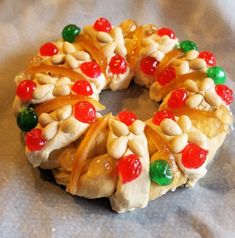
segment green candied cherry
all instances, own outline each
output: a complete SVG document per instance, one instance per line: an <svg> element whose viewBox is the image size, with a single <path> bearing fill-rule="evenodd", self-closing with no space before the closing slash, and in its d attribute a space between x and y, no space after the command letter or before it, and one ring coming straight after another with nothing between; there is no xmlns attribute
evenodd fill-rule
<svg viewBox="0 0 235 238"><path fill-rule="evenodd" d="M155 160L155 161L151 163L150 168L150 176L151 180L161 186L165 186L170 184L173 182L173 178L174 178L172 170L168 162L165 160L159 159L161 160Z"/></svg>
<svg viewBox="0 0 235 238"><path fill-rule="evenodd" d="M32 107L28 107L24 109L19 113L19 114L17 118L17 124L20 129L25 132L27 132L34 128L35 128L38 123L38 117L36 113Z"/></svg>
<svg viewBox="0 0 235 238"><path fill-rule="evenodd" d="M188 40L186 40L181 42L180 41L179 46L182 51L186 53L191 50L198 50L198 48L196 44L192 41Z"/></svg>
<svg viewBox="0 0 235 238"><path fill-rule="evenodd" d="M73 43L81 31L81 29L77 26L73 24L70 24L64 27L62 32L62 36L64 40L65 41L69 41L67 42Z"/></svg>
<svg viewBox="0 0 235 238"><path fill-rule="evenodd" d="M210 78L212 78L215 84L224 84L226 80L226 74L223 68L219 66L213 66L215 67L211 67L207 69L207 76Z"/></svg>

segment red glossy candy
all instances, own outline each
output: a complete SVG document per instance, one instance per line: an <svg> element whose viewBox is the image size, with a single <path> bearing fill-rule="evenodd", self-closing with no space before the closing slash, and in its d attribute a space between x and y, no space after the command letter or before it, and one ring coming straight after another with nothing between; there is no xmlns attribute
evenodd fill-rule
<svg viewBox="0 0 235 238"><path fill-rule="evenodd" d="M215 89L217 93L222 99L226 104L227 105L231 104L231 103L233 100L233 93L232 88L231 90L228 86L221 84L217 85L216 85Z"/></svg>
<svg viewBox="0 0 235 238"><path fill-rule="evenodd" d="M21 82L20 82L17 87L16 89L16 93L19 98L23 101L29 101L32 97L32 95L37 86L36 83L31 80L25 80Z"/></svg>
<svg viewBox="0 0 235 238"><path fill-rule="evenodd" d="M40 52L41 56L52 56L58 53L58 49L57 46L50 42L48 42L44 44L40 47Z"/></svg>
<svg viewBox="0 0 235 238"><path fill-rule="evenodd" d="M128 126L130 126L137 118L136 114L135 113L130 111L125 110L120 112L119 111L118 117L120 121L124 123Z"/></svg>
<svg viewBox="0 0 235 238"><path fill-rule="evenodd" d="M208 150L203 149L196 144L190 143L183 149L182 153L182 157L181 161L184 166L185 167L191 169L196 169L202 166L205 161L208 154Z"/></svg>
<svg viewBox="0 0 235 238"><path fill-rule="evenodd" d="M215 66L216 64L216 59L215 55L211 52L207 51L202 51L204 52L200 52L198 56L198 58L201 58L205 60L208 66Z"/></svg>
<svg viewBox="0 0 235 238"><path fill-rule="evenodd" d="M173 113L164 109L164 110L159 111L155 112L153 117L152 122L156 125L160 125L160 124L163 120L167 118L170 119L175 120L175 117Z"/></svg>
<svg viewBox="0 0 235 238"><path fill-rule="evenodd" d="M166 35L170 37L171 39L175 39L176 38L175 35L174 31L169 28L160 28L157 32L159 36L163 36Z"/></svg>
<svg viewBox="0 0 235 238"><path fill-rule="evenodd" d="M86 96L91 96L93 94L93 90L90 84L87 80L77 80L72 87L72 89L75 93Z"/></svg>
<svg viewBox="0 0 235 238"><path fill-rule="evenodd" d="M84 123L91 123L95 120L96 116L96 110L95 108L90 102L86 101L80 101L74 105L74 115L76 119Z"/></svg>
<svg viewBox="0 0 235 238"><path fill-rule="evenodd" d="M131 181L137 178L140 174L142 169L142 165L140 160L138 156L134 154L130 154L130 155L125 156L120 159L118 165L118 173L122 180L122 183L126 183Z"/></svg>
<svg viewBox="0 0 235 238"><path fill-rule="evenodd" d="M93 26L95 30L105 32L110 32L112 28L111 23L105 18L98 18L95 22Z"/></svg>
<svg viewBox="0 0 235 238"><path fill-rule="evenodd" d="M148 75L153 75L155 71L158 64L159 64L159 60L158 62L155 58L149 56L144 58L143 58L140 63L140 68L143 72L144 73Z"/></svg>
<svg viewBox="0 0 235 238"><path fill-rule="evenodd" d="M176 73L175 68L170 66L171 67L168 67L161 71L157 79L157 80L161 86L163 86L167 84L176 78Z"/></svg>
<svg viewBox="0 0 235 238"><path fill-rule="evenodd" d="M167 104L169 108L173 109L177 109L183 107L185 103L185 100L187 96L187 91L184 89L175 89L171 94L168 100Z"/></svg>
<svg viewBox="0 0 235 238"><path fill-rule="evenodd" d="M42 138L42 133L41 129L37 128L33 129L27 133L26 133L25 137L25 141L27 148L31 151L37 151L42 149L46 142L46 140Z"/></svg>
<svg viewBox="0 0 235 238"><path fill-rule="evenodd" d="M85 62L81 64L80 68L84 74L85 74L89 77L94 78L96 78L101 75L101 71L102 73L100 66L94 61L90 61L92 62Z"/></svg>
<svg viewBox="0 0 235 238"><path fill-rule="evenodd" d="M112 57L109 63L110 71L114 74L124 74L126 71L127 67L127 63L125 59L124 57L123 59L123 57L119 55L116 55Z"/></svg>

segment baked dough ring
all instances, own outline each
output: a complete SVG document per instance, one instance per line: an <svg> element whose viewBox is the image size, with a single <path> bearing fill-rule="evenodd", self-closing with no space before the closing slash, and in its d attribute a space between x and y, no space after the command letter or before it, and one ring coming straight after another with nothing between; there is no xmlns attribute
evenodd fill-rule
<svg viewBox="0 0 235 238"><path fill-rule="evenodd" d="M13 107L18 125L26 134L26 156L33 166L52 170L58 184L64 185L68 193L91 199L103 197L109 197L113 209L119 213L145 207L152 200L183 185L191 187L207 173L206 166L213 158L216 152L223 143L232 121L232 116L228 105L232 102L232 90L223 84L226 73L219 67L214 66L214 56L209 52L198 52L196 45L190 41L182 41L177 48L178 40L171 29L163 28L159 29L151 24L139 26L132 20L126 20L117 27L112 26L106 18L99 18L93 25L84 27L82 33L76 25L66 26L63 31L63 40L47 43L42 46L38 55L32 58L28 68L22 73L16 76L17 90ZM105 108L98 101L100 92L104 89L118 90L127 88L134 75L135 82L149 88L150 98L161 103L159 110L151 118L144 122L136 118L135 114L125 111L116 116L109 114L103 116L98 112ZM69 31L75 35L67 35Z"/></svg>

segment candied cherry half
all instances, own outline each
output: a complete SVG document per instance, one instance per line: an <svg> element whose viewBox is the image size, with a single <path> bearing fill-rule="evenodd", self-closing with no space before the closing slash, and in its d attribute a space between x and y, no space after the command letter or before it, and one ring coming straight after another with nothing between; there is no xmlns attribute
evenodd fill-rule
<svg viewBox="0 0 235 238"><path fill-rule="evenodd" d="M102 72L100 67L95 61L91 61L89 62L85 62L80 65L80 68L82 72L86 75L91 78L96 78L100 76Z"/></svg>
<svg viewBox="0 0 235 238"><path fill-rule="evenodd" d="M40 50L40 55L43 56L52 56L58 53L59 50L58 49L56 45L51 42L48 42L46 43L41 46L39 52Z"/></svg>
<svg viewBox="0 0 235 238"><path fill-rule="evenodd" d="M110 21L105 18L98 18L95 22L93 26L95 30L109 33L111 31L112 27Z"/></svg>
<svg viewBox="0 0 235 238"><path fill-rule="evenodd" d="M148 57L143 58L140 63L140 68L142 72L148 75L154 75L156 69L158 64L159 64L159 61L152 57L148 56Z"/></svg>
<svg viewBox="0 0 235 238"><path fill-rule="evenodd" d="M187 95L187 91L184 89L174 89L176 90L172 91L167 103L168 107L172 109L178 109L184 106Z"/></svg>
<svg viewBox="0 0 235 238"><path fill-rule="evenodd" d="M84 123L91 123L95 120L96 116L96 110L95 108L90 102L86 101L80 101L74 105L74 117L78 120Z"/></svg>
<svg viewBox="0 0 235 238"><path fill-rule="evenodd" d="M41 129L37 128L36 128L26 133L25 137L25 141L27 148L31 151L37 151L41 150L46 143L46 140L42 138L42 133Z"/></svg>
<svg viewBox="0 0 235 238"><path fill-rule="evenodd" d="M23 101L28 101L32 99L32 97L33 93L36 88L36 83L31 80L23 80L23 81L19 83L16 89L16 95Z"/></svg>
<svg viewBox="0 0 235 238"><path fill-rule="evenodd" d="M123 184L131 181L137 178L140 174L142 169L142 165L140 160L138 156L134 154L131 154L124 156L119 160L118 167L118 173L122 180L122 182Z"/></svg>
<svg viewBox="0 0 235 238"><path fill-rule="evenodd" d="M157 80L161 86L163 86L167 84L176 78L176 71L174 67L173 67L170 66L162 70L158 76Z"/></svg>
<svg viewBox="0 0 235 238"><path fill-rule="evenodd" d="M216 64L216 59L215 55L211 52L208 51L204 51L199 53L198 58L204 59L206 62L208 66L215 66Z"/></svg>
<svg viewBox="0 0 235 238"><path fill-rule="evenodd" d="M172 29L168 28L167 28L163 27L165 28L160 28L157 32L158 35L161 36L167 35L169 38L174 39L176 38L175 35L174 31Z"/></svg>
<svg viewBox="0 0 235 238"><path fill-rule="evenodd" d="M206 160L208 154L208 150L206 150L202 148L196 144L192 143L189 143L183 150L181 153L182 153L182 156L181 161L184 166L185 167L191 169L196 169L202 166Z"/></svg>
<svg viewBox="0 0 235 238"><path fill-rule="evenodd" d="M91 96L93 94L93 90L90 83L86 80L80 79L82 80L79 80L75 81L74 86L73 84L72 89L75 93L86 96Z"/></svg>
<svg viewBox="0 0 235 238"><path fill-rule="evenodd" d="M233 100L233 93L232 89L225 85L221 84L217 85L216 85L215 89L217 93L226 104L227 105L231 104L231 103Z"/></svg>
<svg viewBox="0 0 235 238"><path fill-rule="evenodd" d="M169 111L164 109L165 110L162 110L155 112L153 117L152 122L156 125L160 125L160 124L163 120L167 118L170 119L175 120L175 117L173 113Z"/></svg>
<svg viewBox="0 0 235 238"><path fill-rule="evenodd" d="M125 110L124 110L120 112L119 111L118 118L119 120L128 126L130 126L137 118L136 114L133 112Z"/></svg>
<svg viewBox="0 0 235 238"><path fill-rule="evenodd" d="M124 57L123 57L120 55L116 55L112 57L109 63L109 67L111 72L114 74L124 74L126 72L127 68L127 62Z"/></svg>

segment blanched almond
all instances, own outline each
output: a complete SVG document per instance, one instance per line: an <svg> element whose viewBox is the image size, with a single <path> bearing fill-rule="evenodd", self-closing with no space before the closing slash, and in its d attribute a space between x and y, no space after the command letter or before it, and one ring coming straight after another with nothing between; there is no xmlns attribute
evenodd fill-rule
<svg viewBox="0 0 235 238"><path fill-rule="evenodd" d="M174 136L182 134L182 131L178 124L174 121L170 119L166 118L168 119L165 119L161 122L160 127L163 133L170 136Z"/></svg>
<svg viewBox="0 0 235 238"><path fill-rule="evenodd" d="M131 125L132 126L129 126L130 131L134 134L136 135L140 135L144 133L145 123L143 121L139 120L135 120Z"/></svg>
<svg viewBox="0 0 235 238"><path fill-rule="evenodd" d="M42 131L42 137L47 140L51 140L56 134L58 130L58 123L59 122L55 121L53 122L52 122L45 127Z"/></svg>
<svg viewBox="0 0 235 238"><path fill-rule="evenodd" d="M123 123L119 121L115 120L111 120L110 123L110 125L112 129L114 134L119 137L121 136L125 136L129 134L129 130L127 126Z"/></svg>
<svg viewBox="0 0 235 238"><path fill-rule="evenodd" d="M186 98L188 99L185 100L185 104L190 108L196 108L201 102L203 98L204 97L200 94L196 94L192 95Z"/></svg>
<svg viewBox="0 0 235 238"><path fill-rule="evenodd" d="M136 138L128 141L128 146L131 151L135 154L141 157L145 156L144 155L144 147L141 141Z"/></svg>
<svg viewBox="0 0 235 238"><path fill-rule="evenodd" d="M188 135L186 134L182 134L177 136L172 140L171 144L171 148L174 153L178 153L182 151L184 149L188 142Z"/></svg>
<svg viewBox="0 0 235 238"><path fill-rule="evenodd" d="M109 148L108 146L108 152L113 158L117 159L121 158L126 151L127 147L128 139L126 137L122 136L114 140L110 146Z"/></svg>
<svg viewBox="0 0 235 238"><path fill-rule="evenodd" d="M189 132L192 126L192 123L189 117L185 115L181 115L183 116L180 116L178 120L178 124L184 133L185 133Z"/></svg>

